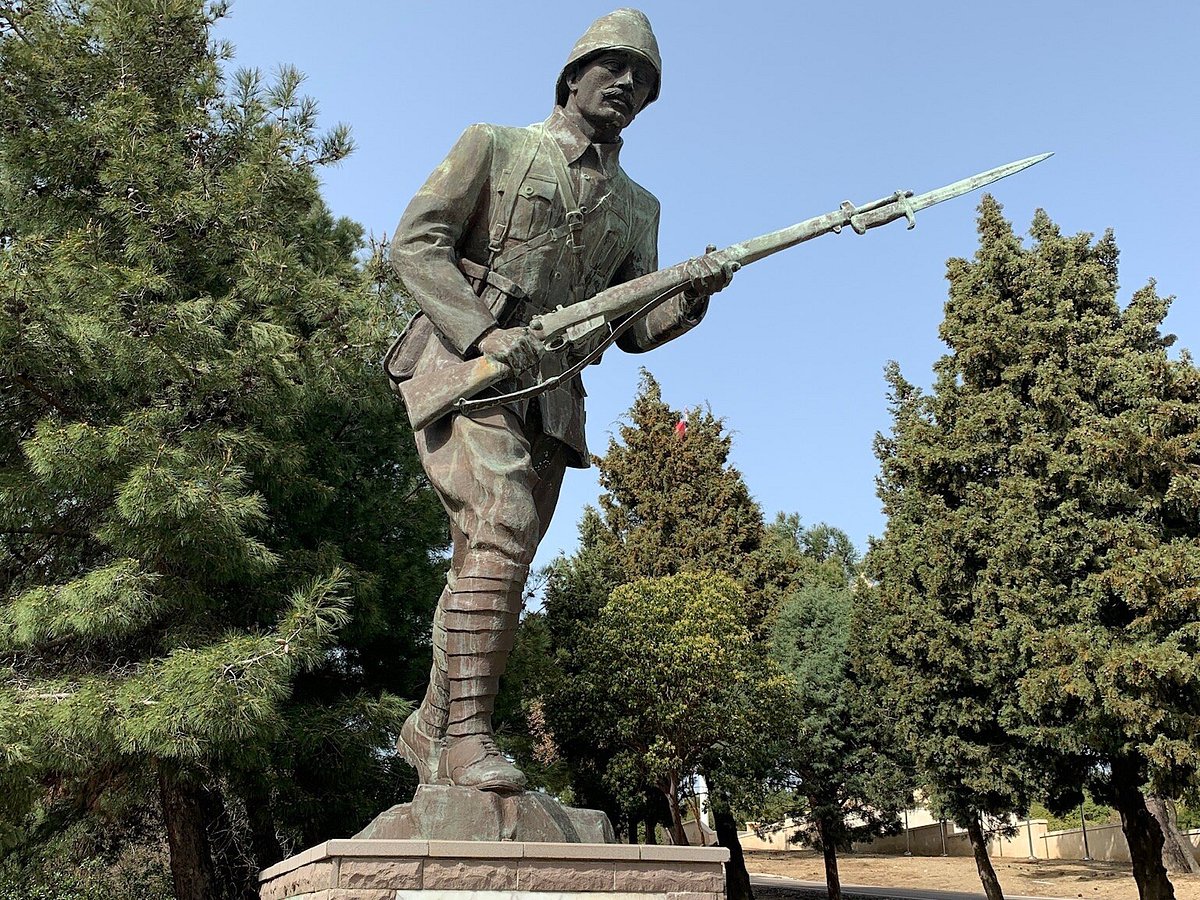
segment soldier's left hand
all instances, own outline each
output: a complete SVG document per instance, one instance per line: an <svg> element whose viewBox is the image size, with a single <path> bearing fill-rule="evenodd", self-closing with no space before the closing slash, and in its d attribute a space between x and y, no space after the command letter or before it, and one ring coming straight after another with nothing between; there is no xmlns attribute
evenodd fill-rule
<svg viewBox="0 0 1200 900"><path fill-rule="evenodd" d="M721 262L711 255L717 248L711 244L706 247L705 255L689 261L686 271L691 280L688 290L689 294L695 297L706 297L716 293L728 286L739 267L736 262Z"/></svg>

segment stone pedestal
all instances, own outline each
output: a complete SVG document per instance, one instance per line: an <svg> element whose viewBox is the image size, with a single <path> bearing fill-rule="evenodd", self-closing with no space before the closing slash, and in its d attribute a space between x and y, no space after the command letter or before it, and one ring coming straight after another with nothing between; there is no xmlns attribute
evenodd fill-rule
<svg viewBox="0 0 1200 900"><path fill-rule="evenodd" d="M261 900L511 900L724 900L724 862L729 858L726 849L612 844L357 839L328 841L262 872Z"/></svg>
<svg viewBox="0 0 1200 900"><path fill-rule="evenodd" d="M411 802L394 806L380 815L354 838L368 840L518 841L569 843L615 843L615 837L610 821L602 811L566 807L550 796L535 792L506 795L453 786L420 785Z"/></svg>

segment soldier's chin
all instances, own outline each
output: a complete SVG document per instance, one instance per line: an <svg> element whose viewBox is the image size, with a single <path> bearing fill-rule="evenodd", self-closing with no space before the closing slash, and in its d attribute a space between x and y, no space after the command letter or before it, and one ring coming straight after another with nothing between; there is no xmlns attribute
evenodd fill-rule
<svg viewBox="0 0 1200 900"><path fill-rule="evenodd" d="M605 121L620 128L628 126L633 120L635 114L631 112L626 112L624 109L616 107L608 107L605 111Z"/></svg>
<svg viewBox="0 0 1200 900"><path fill-rule="evenodd" d="M622 130L632 122L634 115L608 107L589 117L594 127L600 130Z"/></svg>

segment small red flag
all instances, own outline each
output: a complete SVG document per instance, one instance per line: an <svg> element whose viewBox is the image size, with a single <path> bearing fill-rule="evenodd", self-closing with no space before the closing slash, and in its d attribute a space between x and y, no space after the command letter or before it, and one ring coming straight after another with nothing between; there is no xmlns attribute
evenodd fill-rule
<svg viewBox="0 0 1200 900"><path fill-rule="evenodd" d="M681 419L674 428L675 433L678 438L682 438L685 436L687 429L687 424L685 419Z"/></svg>

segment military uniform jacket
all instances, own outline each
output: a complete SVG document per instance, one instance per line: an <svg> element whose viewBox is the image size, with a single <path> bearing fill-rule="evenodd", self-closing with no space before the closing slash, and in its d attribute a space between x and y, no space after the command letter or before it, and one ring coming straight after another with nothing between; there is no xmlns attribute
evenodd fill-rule
<svg viewBox="0 0 1200 900"><path fill-rule="evenodd" d="M528 324L534 315L585 300L607 287L657 269L658 200L626 175L618 161L620 144L594 145L556 108L547 121L524 129L481 124L470 126L408 205L391 245L391 262L421 310L402 340L400 356L408 360L409 371L392 372L394 378L428 373L476 354L476 343L490 329ZM587 467L582 380L578 377L538 397L542 429L575 451L574 466ZM628 352L647 351L687 331L700 320L706 305L675 298L664 303L622 335L617 345ZM464 260L492 270L516 284L524 297L503 310L491 308L463 274ZM575 360L548 353L538 374L543 378L560 372ZM570 178L569 191L584 214L568 223L568 205L559 181ZM535 373L501 385L500 391L533 383ZM525 417L527 403L513 407ZM506 203L504 192L517 192Z"/></svg>

